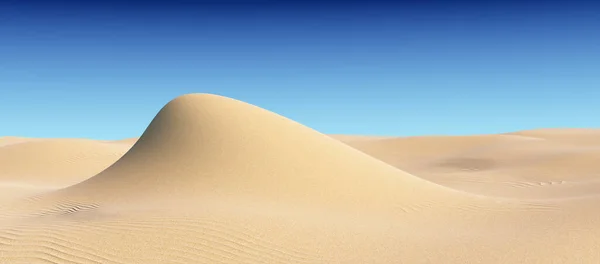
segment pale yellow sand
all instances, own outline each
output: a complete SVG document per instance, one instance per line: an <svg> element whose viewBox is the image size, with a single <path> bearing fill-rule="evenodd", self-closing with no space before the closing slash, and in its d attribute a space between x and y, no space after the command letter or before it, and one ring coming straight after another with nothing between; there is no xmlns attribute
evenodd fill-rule
<svg viewBox="0 0 600 264"><path fill-rule="evenodd" d="M500 135L490 135L443 137L414 137L365 140L341 139L340 140L370 155L427 180L464 191L490 196L531 199L551 199L600 195L600 130L577 130L563 129L548 133L544 130L519 132Z"/></svg>
<svg viewBox="0 0 600 264"><path fill-rule="evenodd" d="M407 138L324 135L278 115L245 103L215 95L195 94L178 97L163 108L140 138L109 142L78 139L42 139L0 138L0 263L600 263L600 214L597 210L600 173L600 131L527 131L509 134L454 137L411 137Z"/></svg>

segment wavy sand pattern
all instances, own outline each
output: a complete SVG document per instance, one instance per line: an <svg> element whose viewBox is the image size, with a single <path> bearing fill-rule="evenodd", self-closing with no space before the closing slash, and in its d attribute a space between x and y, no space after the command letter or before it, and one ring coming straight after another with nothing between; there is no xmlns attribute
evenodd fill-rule
<svg viewBox="0 0 600 264"><path fill-rule="evenodd" d="M494 135L410 137L327 136L269 111L233 99L207 94L192 94L175 98L159 112L139 140L99 141L80 139L32 139L12 137L0 137L0 263L495 263L600 263L600 212L596 210L600 197L600 129L547 129Z"/></svg>

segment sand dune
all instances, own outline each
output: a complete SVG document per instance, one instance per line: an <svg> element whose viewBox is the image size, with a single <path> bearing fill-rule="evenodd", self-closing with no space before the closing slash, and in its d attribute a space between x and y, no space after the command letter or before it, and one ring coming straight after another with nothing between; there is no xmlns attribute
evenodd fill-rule
<svg viewBox="0 0 600 264"><path fill-rule="evenodd" d="M521 132L496 135L442 137L422 137L390 138L383 140L362 141L342 140L346 143L370 155L411 173L436 183L472 193L495 196L518 198L562 198L588 196L600 193L600 166L598 166L600 159L600 130L576 131L566 129L563 134L556 130L545 138L546 130Z"/></svg>
<svg viewBox="0 0 600 264"><path fill-rule="evenodd" d="M596 162L600 156L595 141L600 132L583 130L576 133L528 131L507 134L452 137L379 137L334 135L328 136L271 112L233 99L207 94L191 94L174 99L160 111L140 138L115 141L100 141L73 139L44 139L0 138L0 255L1 263L600 263L600 213L596 213L598 171Z"/></svg>
<svg viewBox="0 0 600 264"><path fill-rule="evenodd" d="M108 167L124 154L131 147L127 145L108 144L97 141L81 139L39 139L23 141L2 146L0 150L0 165L2 172L0 179L32 183L69 185L98 173ZM53 175L53 177L44 177L40 175Z"/></svg>
<svg viewBox="0 0 600 264"><path fill-rule="evenodd" d="M586 144L600 145L600 129L538 129L536 130L529 130L516 132L507 134L519 135L561 142L566 143L588 145Z"/></svg>
<svg viewBox="0 0 600 264"><path fill-rule="evenodd" d="M4 137L0 137L0 147L9 145L16 144L24 142L31 141L41 140L42 139L28 138L24 137L6 136L2 136Z"/></svg>

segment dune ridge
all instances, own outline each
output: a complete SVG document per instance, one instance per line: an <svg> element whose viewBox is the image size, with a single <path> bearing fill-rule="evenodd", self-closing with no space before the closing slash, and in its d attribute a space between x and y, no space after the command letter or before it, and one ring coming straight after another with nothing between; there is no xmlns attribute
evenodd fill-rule
<svg viewBox="0 0 600 264"><path fill-rule="evenodd" d="M576 135L586 134L585 139L572 139L556 131L550 136L535 131L459 137L382 137L325 135L279 115L234 99L208 94L190 94L171 100L155 117L140 138L112 141L6 138L0 139L0 187L8 193L0 196L0 263L593 263L600 262L599 234L600 214L596 213L595 178L595 132L579 131ZM550 182L545 187L529 185L542 180ZM575 167L573 176L559 168ZM542 170L530 164L548 168L544 175L535 174ZM567 188L557 187L580 182Z"/></svg>

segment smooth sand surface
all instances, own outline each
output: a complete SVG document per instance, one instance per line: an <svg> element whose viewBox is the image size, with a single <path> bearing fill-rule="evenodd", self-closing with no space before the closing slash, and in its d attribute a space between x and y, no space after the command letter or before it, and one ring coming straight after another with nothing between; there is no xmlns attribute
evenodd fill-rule
<svg viewBox="0 0 600 264"><path fill-rule="evenodd" d="M461 263L600 263L600 195L600 130L545 129L493 135L406 137L384 137L325 135L271 112L233 99L207 94L193 94L179 97L168 103L158 114L141 137L116 141L77 139L32 139L13 137L0 137L0 263Z"/></svg>

